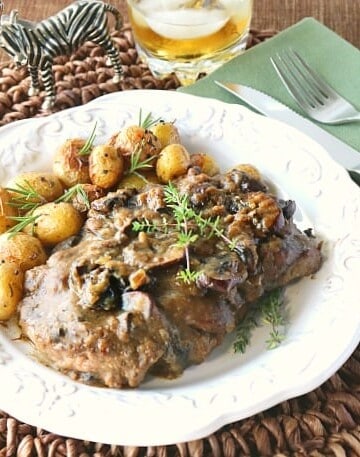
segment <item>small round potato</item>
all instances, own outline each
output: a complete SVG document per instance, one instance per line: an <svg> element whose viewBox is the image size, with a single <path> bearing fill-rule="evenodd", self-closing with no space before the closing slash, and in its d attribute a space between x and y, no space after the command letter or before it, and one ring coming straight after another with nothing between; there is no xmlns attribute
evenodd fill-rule
<svg viewBox="0 0 360 457"><path fill-rule="evenodd" d="M24 273L21 269L18 264L11 262L0 263L0 320L7 320L13 316L16 312L18 304L22 297L23 293Z"/></svg>
<svg viewBox="0 0 360 457"><path fill-rule="evenodd" d="M259 181L262 179L261 174L258 169L254 166L250 164L239 164L235 166L232 168L241 171L245 173L252 178Z"/></svg>
<svg viewBox="0 0 360 457"><path fill-rule="evenodd" d="M162 150L166 145L177 143L181 143L180 135L178 129L173 123L162 121L150 127L149 131L153 132L160 142Z"/></svg>
<svg viewBox="0 0 360 457"><path fill-rule="evenodd" d="M209 155L205 153L195 153L190 156L190 158L192 166L196 166L200 168L202 172L208 175L209 176L213 176L219 173L220 171L219 167L215 160Z"/></svg>
<svg viewBox="0 0 360 457"><path fill-rule="evenodd" d="M0 187L0 233L4 233L18 222L15 221L10 218L18 216L17 210L13 206L9 205L9 203L11 198L11 194L4 188Z"/></svg>
<svg viewBox="0 0 360 457"><path fill-rule="evenodd" d="M180 144L170 144L163 149L160 154L156 164L156 173L161 183L166 183L180 176L184 175L191 164L190 160L190 156L188 152L184 146Z"/></svg>
<svg viewBox="0 0 360 457"><path fill-rule="evenodd" d="M26 233L20 232L11 236L7 233L0 235L0 262L13 262L20 266L20 268L24 271L45 263L47 259L47 256L42 245L39 240Z"/></svg>
<svg viewBox="0 0 360 457"><path fill-rule="evenodd" d="M32 211L31 215L35 217L38 216L34 224L26 226L23 231L26 233L32 233L34 237L38 238L44 246L53 246L78 233L81 228L83 223L83 219L79 211L75 209L71 203L65 202L56 203L52 202L41 206Z"/></svg>
<svg viewBox="0 0 360 457"><path fill-rule="evenodd" d="M144 172L140 174L128 174L124 176L117 186L119 189L124 188L133 188L139 190L143 189L146 185L150 183L155 184L159 184L159 180L155 172L153 171Z"/></svg>
<svg viewBox="0 0 360 457"><path fill-rule="evenodd" d="M40 197L31 197L26 201L37 203L44 203L53 201L63 194L63 186L60 180L54 173L46 172L25 172L16 176L9 182L7 188L17 190L23 188L30 192L34 191ZM11 190L10 192L13 197L21 197L20 193Z"/></svg>
<svg viewBox="0 0 360 457"><path fill-rule="evenodd" d="M123 163L123 157L119 154L114 146L108 145L95 146L89 157L89 171L91 182L96 185L104 189L109 189L116 185L116 183L120 180L123 173L124 164Z"/></svg>
<svg viewBox="0 0 360 457"><path fill-rule="evenodd" d="M161 149L161 145L159 140L152 132L137 125L132 125L123 129L118 133L112 136L109 141L109 144L117 149L118 153L126 158L128 158L135 153L139 155L139 161L143 161L151 157L154 157L158 155Z"/></svg>
<svg viewBox="0 0 360 457"><path fill-rule="evenodd" d="M55 154L53 165L53 172L61 181L66 187L71 187L79 183L90 183L89 168L89 160L88 155L79 155L79 152L86 142L85 140L77 138L69 139L59 147Z"/></svg>

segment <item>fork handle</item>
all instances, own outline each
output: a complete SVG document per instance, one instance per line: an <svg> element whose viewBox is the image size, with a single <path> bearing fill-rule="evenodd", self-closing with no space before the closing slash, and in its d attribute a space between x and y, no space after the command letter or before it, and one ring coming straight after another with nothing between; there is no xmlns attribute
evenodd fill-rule
<svg viewBox="0 0 360 457"><path fill-rule="evenodd" d="M342 124L346 124L356 122L360 122L360 113L356 113L358 114L353 115L343 118L340 120L335 120L331 122L331 124L338 125ZM327 123L329 123L328 121Z"/></svg>

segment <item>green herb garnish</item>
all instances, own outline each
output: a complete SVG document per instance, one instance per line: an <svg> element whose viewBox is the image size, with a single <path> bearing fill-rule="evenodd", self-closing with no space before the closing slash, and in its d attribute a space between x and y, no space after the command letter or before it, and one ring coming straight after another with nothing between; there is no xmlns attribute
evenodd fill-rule
<svg viewBox="0 0 360 457"><path fill-rule="evenodd" d="M148 183L147 178L140 173L139 174L139 170L143 170L145 169L152 168L151 162L154 160L154 157L149 157L141 161L141 155L144 144L143 141L138 145L137 145L136 149L130 156L130 164L129 168L126 173L128 175L132 174L137 176L141 179L146 183Z"/></svg>
<svg viewBox="0 0 360 457"><path fill-rule="evenodd" d="M15 195L12 195L8 204L22 211L28 212L33 210L42 204L46 203L47 201L43 196L38 193L35 189L28 181L24 181L24 185L20 184L16 184L16 188L6 187L6 190Z"/></svg>
<svg viewBox="0 0 360 457"><path fill-rule="evenodd" d="M89 155L91 152L96 135L97 122L95 122L93 129L90 135L83 146L82 147L78 152L78 155L83 156Z"/></svg>
<svg viewBox="0 0 360 457"><path fill-rule="evenodd" d="M284 301L282 291L281 289L275 289L259 299L257 303L253 305L243 320L239 325L236 332L236 337L233 346L235 352L244 353L247 347L250 342L252 331L260 325L265 324L270 326L269 338L265 341L268 349L273 349L279 346L285 337L283 328L285 324L285 319L283 315L283 309Z"/></svg>
<svg viewBox="0 0 360 457"><path fill-rule="evenodd" d="M90 202L87 194L82 185L83 184L76 184L65 191L65 193L57 199L56 198L55 203L64 202L68 202L72 200L78 196L88 210L90 207Z"/></svg>
<svg viewBox="0 0 360 457"><path fill-rule="evenodd" d="M167 207L171 210L172 216L175 222L171 223L164 218L161 224L144 219L133 222L132 229L135 231L157 232L168 233L170 228L175 229L177 233L177 246L184 247L185 259L185 268L179 272L178 277L188 284L197 280L201 273L200 271L194 271L191 266L189 247L198 240L199 236L204 236L208 238L216 236L224 240L231 250L233 247L233 243L224 235L224 231L220 225L220 217L212 218L205 218L193 209L190 203L188 195L182 195L171 182L164 187L164 199Z"/></svg>
<svg viewBox="0 0 360 457"><path fill-rule="evenodd" d="M42 215L28 215L24 216L12 216L8 218L18 222L19 223L12 227L5 233L8 233L10 238L20 232L27 226L31 224L32 224L32 232L34 235L34 229L36 220Z"/></svg>
<svg viewBox="0 0 360 457"><path fill-rule="evenodd" d="M151 112L146 115L144 119L142 117L142 111L140 108L139 115L138 125L144 129L145 130L149 129L152 126L156 124L161 121L161 118L159 118L153 119L152 116Z"/></svg>

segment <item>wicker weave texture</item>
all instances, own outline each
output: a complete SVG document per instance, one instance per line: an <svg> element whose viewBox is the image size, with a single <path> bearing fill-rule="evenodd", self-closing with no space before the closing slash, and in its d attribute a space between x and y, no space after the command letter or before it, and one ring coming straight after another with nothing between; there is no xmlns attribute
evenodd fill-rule
<svg viewBox="0 0 360 457"><path fill-rule="evenodd" d="M103 50L91 43L87 43L71 56L61 56L56 59L53 66L55 77L56 101L53 112L84 104L104 94L130 89L151 89L174 90L180 86L178 79L173 74L162 80L156 79L151 73L147 66L139 61L130 27L126 25L122 31L113 33L113 38L120 51L120 55L123 66L124 76L123 80L118 84L112 83L113 69L107 66ZM42 116L49 114L41 111L41 107L44 97L44 92L30 98L27 94L30 83L30 79L26 68L17 69L14 64L3 64L0 68L0 125L27 118ZM275 34L274 30L261 31L252 30L247 46L252 46Z"/></svg>

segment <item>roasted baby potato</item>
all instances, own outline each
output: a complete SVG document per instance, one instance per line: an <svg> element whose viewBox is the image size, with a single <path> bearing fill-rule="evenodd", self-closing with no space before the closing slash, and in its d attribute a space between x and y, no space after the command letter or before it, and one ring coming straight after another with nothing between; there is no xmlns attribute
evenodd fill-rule
<svg viewBox="0 0 360 457"><path fill-rule="evenodd" d="M209 176L213 176L219 173L220 171L219 167L215 160L208 154L204 153L195 153L190 156L191 164L192 166L196 166L200 168L202 172L208 175Z"/></svg>
<svg viewBox="0 0 360 457"><path fill-rule="evenodd" d="M250 164L240 164L236 165L232 168L241 171L245 173L252 178L259 181L260 179L261 181L261 174L258 169L254 166Z"/></svg>
<svg viewBox="0 0 360 457"><path fill-rule="evenodd" d="M40 204L52 201L58 198L63 192L63 186L60 180L54 173L44 172L25 172L16 176L9 182L7 187L13 198L18 200L20 199L35 203L40 203ZM24 196L16 190L23 191L30 192L28 197Z"/></svg>
<svg viewBox="0 0 360 457"><path fill-rule="evenodd" d="M39 240L27 233L19 232L20 233L12 234L4 233L0 235L0 263L14 262L24 271L34 267L46 263L47 256L43 247Z"/></svg>
<svg viewBox="0 0 360 457"><path fill-rule="evenodd" d="M178 129L173 123L162 121L158 123L153 125L148 129L156 136L160 142L161 148L162 149L168 145L176 143L181 143L180 135Z"/></svg>
<svg viewBox="0 0 360 457"><path fill-rule="evenodd" d="M23 293L24 273L19 266L19 265L13 262L0 263L0 320L7 320L13 316L17 310L17 306L22 297Z"/></svg>
<svg viewBox="0 0 360 457"><path fill-rule="evenodd" d="M109 144L117 149L118 153L128 159L133 154L138 154L139 161L143 161L151 157L156 157L159 153L161 149L161 145L159 140L152 132L137 125L132 125L123 129L118 133L112 136L109 141Z"/></svg>
<svg viewBox="0 0 360 457"><path fill-rule="evenodd" d="M80 155L79 152L86 142L85 140L77 138L66 140L58 149L55 154L53 164L53 172L61 181L66 187L70 187L79 183L90 183L89 168L89 159L88 155Z"/></svg>
<svg viewBox="0 0 360 457"><path fill-rule="evenodd" d="M108 145L95 146L89 157L89 174L92 183L104 189L109 189L114 186L120 179L123 173L124 166L123 161L123 157L119 154L114 146Z"/></svg>
<svg viewBox="0 0 360 457"><path fill-rule="evenodd" d="M24 228L24 232L30 234L39 239L44 246L52 246L78 233L81 228L83 223L83 219L80 213L71 203L65 202L58 202L60 203L51 202L41 206L32 211L31 215L37 218L33 224L29 224Z"/></svg>
<svg viewBox="0 0 360 457"><path fill-rule="evenodd" d="M163 149L160 154L157 161L156 166L156 173L161 183L166 183L182 175L184 175L191 164L190 159L190 155L184 146L180 144L170 144Z"/></svg>
<svg viewBox="0 0 360 457"><path fill-rule="evenodd" d="M0 187L0 233L3 233L16 224L16 221L11 219L11 217L16 217L18 214L16 208L10 205L9 204L11 197L10 193L4 188Z"/></svg>
<svg viewBox="0 0 360 457"><path fill-rule="evenodd" d="M150 171L144 172L140 174L128 174L124 176L117 186L119 189L124 188L133 188L139 190L143 189L149 182L155 184L160 182L154 170Z"/></svg>

